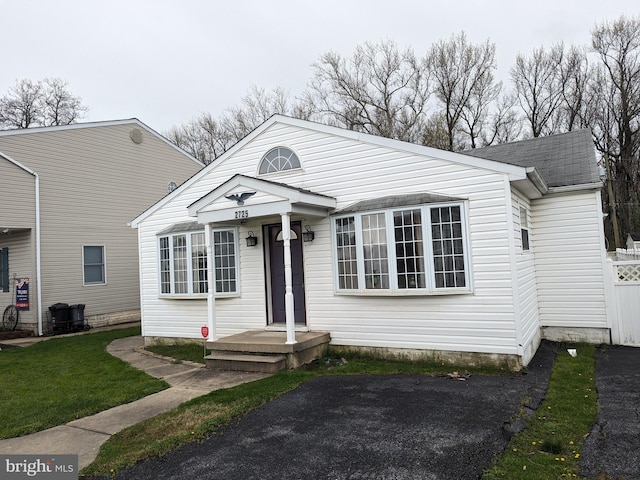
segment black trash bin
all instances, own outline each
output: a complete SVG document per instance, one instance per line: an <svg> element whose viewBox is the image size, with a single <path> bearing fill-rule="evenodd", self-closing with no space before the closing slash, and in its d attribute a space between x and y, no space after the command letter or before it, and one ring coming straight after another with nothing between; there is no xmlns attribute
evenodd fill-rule
<svg viewBox="0 0 640 480"><path fill-rule="evenodd" d="M85 321L84 314L85 304L77 304L69 306L70 315L72 328L77 331L88 329L85 325Z"/></svg>
<svg viewBox="0 0 640 480"><path fill-rule="evenodd" d="M69 305L65 303L57 303L50 306L49 309L51 317L51 325L53 333L61 333L68 332L71 328L71 324L69 312Z"/></svg>

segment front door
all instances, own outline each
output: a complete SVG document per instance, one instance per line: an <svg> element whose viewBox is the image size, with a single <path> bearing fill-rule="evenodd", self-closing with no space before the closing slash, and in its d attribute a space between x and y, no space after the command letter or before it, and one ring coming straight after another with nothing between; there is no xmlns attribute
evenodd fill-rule
<svg viewBox="0 0 640 480"><path fill-rule="evenodd" d="M282 224L266 226L268 242L265 246L268 259L268 269L267 278L270 286L269 291L270 323L275 324L286 324L285 303L284 242L282 236ZM302 248L302 234L300 222L291 222L290 244L291 254L292 282L294 301L295 324L306 324L305 311L303 265Z"/></svg>

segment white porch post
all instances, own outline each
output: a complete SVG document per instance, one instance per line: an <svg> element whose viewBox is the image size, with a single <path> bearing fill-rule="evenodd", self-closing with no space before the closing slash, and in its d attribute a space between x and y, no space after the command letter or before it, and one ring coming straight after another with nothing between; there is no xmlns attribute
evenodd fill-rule
<svg viewBox="0 0 640 480"><path fill-rule="evenodd" d="M285 344L296 344L295 333L295 321L294 298L292 284L292 271L290 239L290 219L289 214L281 214L282 224L282 232L284 252L285 293L285 312L287 339Z"/></svg>
<svg viewBox="0 0 640 480"><path fill-rule="evenodd" d="M207 341L214 341L216 337L215 332L215 265L213 247L213 234L211 224L207 223L205 226L205 243L207 255L207 277L208 283L207 306L207 324L209 331Z"/></svg>

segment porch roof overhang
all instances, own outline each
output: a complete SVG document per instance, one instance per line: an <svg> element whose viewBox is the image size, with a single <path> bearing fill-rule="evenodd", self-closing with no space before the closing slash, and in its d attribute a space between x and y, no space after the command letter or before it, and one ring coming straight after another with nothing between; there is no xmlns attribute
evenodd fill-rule
<svg viewBox="0 0 640 480"><path fill-rule="evenodd" d="M336 199L331 197L288 185L238 174L226 181L193 203L188 206L188 215L197 218L198 223L218 223L241 222L254 218L286 214L298 214L306 216L325 217L336 207Z"/></svg>

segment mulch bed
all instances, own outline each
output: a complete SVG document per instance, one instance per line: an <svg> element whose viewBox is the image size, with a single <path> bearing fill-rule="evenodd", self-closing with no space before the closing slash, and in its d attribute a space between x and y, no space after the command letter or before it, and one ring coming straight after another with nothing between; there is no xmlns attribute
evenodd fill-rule
<svg viewBox="0 0 640 480"><path fill-rule="evenodd" d="M33 331L29 330L13 330L11 331L0 331L0 340L5 340L19 338L23 338L33 336Z"/></svg>

